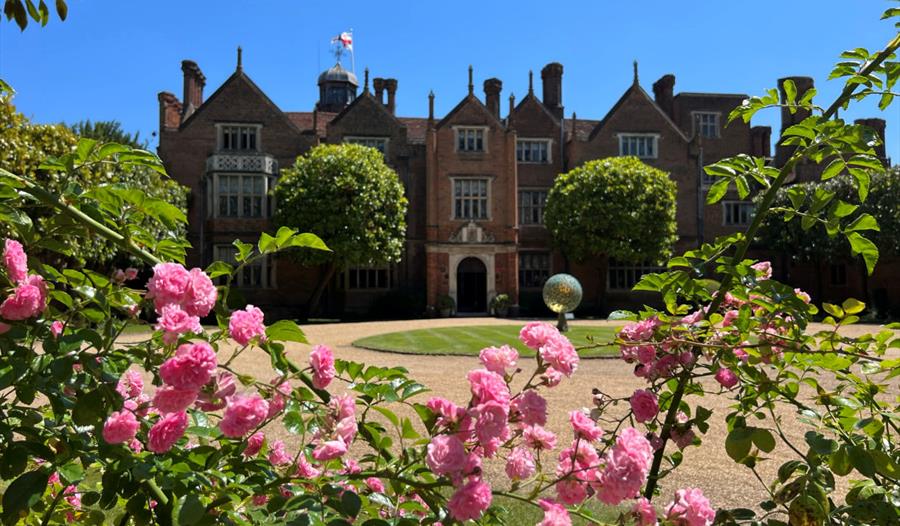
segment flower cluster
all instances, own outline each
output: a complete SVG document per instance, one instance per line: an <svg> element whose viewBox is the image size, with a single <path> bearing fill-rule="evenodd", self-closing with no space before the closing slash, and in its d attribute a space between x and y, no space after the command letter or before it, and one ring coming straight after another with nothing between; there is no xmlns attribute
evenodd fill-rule
<svg viewBox="0 0 900 526"><path fill-rule="evenodd" d="M207 316L214 306L218 295L217 289L208 276L200 268L194 268L189 271L182 265L175 263L161 263L153 267L153 275L147 283L147 298L152 300L159 319L155 329L164 331L163 339L168 346L176 343L180 335L190 333L202 333L200 318Z"/></svg>
<svg viewBox="0 0 900 526"><path fill-rule="evenodd" d="M48 293L47 287L42 276L28 273L27 257L21 244L17 241L10 239L6 239L3 254L3 262L9 282L14 286L10 294L0 304L0 318L9 321L20 321L36 317L45 311ZM0 321L0 334L7 332L10 328L9 324Z"/></svg>

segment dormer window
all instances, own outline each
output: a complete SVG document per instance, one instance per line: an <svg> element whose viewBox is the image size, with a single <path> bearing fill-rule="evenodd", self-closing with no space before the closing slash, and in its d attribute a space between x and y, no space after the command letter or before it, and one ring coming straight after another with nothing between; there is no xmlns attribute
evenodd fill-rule
<svg viewBox="0 0 900 526"><path fill-rule="evenodd" d="M364 146L374 148L386 156L387 151L388 137L355 137L345 137L345 142Z"/></svg>
<svg viewBox="0 0 900 526"><path fill-rule="evenodd" d="M485 142L486 128L480 127L461 127L456 128L457 140L457 152L485 152Z"/></svg>
<svg viewBox="0 0 900 526"><path fill-rule="evenodd" d="M634 156L644 159L655 159L658 155L657 145L659 136L656 134L619 134L619 152L620 156Z"/></svg>
<svg viewBox="0 0 900 526"><path fill-rule="evenodd" d="M694 120L694 132L695 134L699 133L703 138L718 138L720 133L719 126L719 113L713 112L693 112Z"/></svg>
<svg viewBox="0 0 900 526"><path fill-rule="evenodd" d="M260 150L259 143L260 125L218 125L219 133L219 149L223 151L246 151L255 152Z"/></svg>

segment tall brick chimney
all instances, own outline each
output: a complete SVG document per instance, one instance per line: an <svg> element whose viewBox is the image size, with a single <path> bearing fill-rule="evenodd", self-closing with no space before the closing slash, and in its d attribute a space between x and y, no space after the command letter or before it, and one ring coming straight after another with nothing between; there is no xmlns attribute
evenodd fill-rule
<svg viewBox="0 0 900 526"><path fill-rule="evenodd" d="M876 156L882 159L886 159L885 142L886 121L884 119L876 118L864 118L862 119L857 119L853 122L857 125L867 126L872 129L877 136L881 143L875 147Z"/></svg>
<svg viewBox="0 0 900 526"><path fill-rule="evenodd" d="M502 81L496 78L489 78L484 81L483 86L485 97L485 104L489 112L498 119L500 118L500 94L502 90Z"/></svg>
<svg viewBox="0 0 900 526"><path fill-rule="evenodd" d="M374 96L376 100L383 105L384 103L384 78L377 77L373 79Z"/></svg>
<svg viewBox="0 0 900 526"><path fill-rule="evenodd" d="M203 90L206 79L196 62L189 60L182 60L182 69L184 76L183 109L185 118L203 103Z"/></svg>
<svg viewBox="0 0 900 526"><path fill-rule="evenodd" d="M674 94L675 76L671 74L666 74L656 81L653 85L654 99L658 106L667 114L672 117L674 113Z"/></svg>
<svg viewBox="0 0 900 526"><path fill-rule="evenodd" d="M771 153L771 127L767 126L755 126L751 128L751 155L758 157L769 158Z"/></svg>
<svg viewBox="0 0 900 526"><path fill-rule="evenodd" d="M384 86L387 93L387 102L386 107L388 111L391 115L395 115L396 109L396 93L398 85L397 79L392 78L388 78L384 80Z"/></svg>
<svg viewBox="0 0 900 526"><path fill-rule="evenodd" d="M782 146L780 143L783 132L789 127L802 121L810 116L809 110L798 110L792 114L788 108L781 108L781 125L779 137L779 143L776 147L775 165L779 167L784 164L796 148L795 146ZM798 76L784 78L778 79L778 85L780 93L780 100L782 104L786 103L786 93L784 89L784 81L791 80L795 85L797 94L795 99L800 100L807 91L814 87L814 81L812 77Z"/></svg>
<svg viewBox="0 0 900 526"><path fill-rule="evenodd" d="M543 84L543 103L557 118L562 119L563 115L562 96L562 83L563 67L561 63L554 62L545 65L541 72Z"/></svg>
<svg viewBox="0 0 900 526"><path fill-rule="evenodd" d="M175 129L179 127L182 110L182 105L175 95L169 92L161 92L158 94L159 108L159 131L162 132L165 130Z"/></svg>

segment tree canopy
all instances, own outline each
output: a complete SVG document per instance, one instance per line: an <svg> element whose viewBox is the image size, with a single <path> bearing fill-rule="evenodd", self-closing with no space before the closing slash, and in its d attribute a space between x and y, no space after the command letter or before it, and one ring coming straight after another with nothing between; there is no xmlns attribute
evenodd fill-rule
<svg viewBox="0 0 900 526"><path fill-rule="evenodd" d="M826 203L825 207L836 217L845 217L853 213L861 218L856 220L861 227L869 224L865 214L877 221L879 230L867 232L867 236L877 247L881 256L900 255L900 167L896 166L884 172L872 172L867 199L859 204L849 204L855 202L858 190L852 177L837 177L821 182L799 183L779 191L773 204L774 210L784 212L768 216L763 224L756 241L762 245L789 254L797 261L834 260L851 257L851 247L846 237L829 235L829 230L834 228L833 221L806 219L796 220L791 212L784 213L789 208L809 209L816 203Z"/></svg>
<svg viewBox="0 0 900 526"><path fill-rule="evenodd" d="M647 165L634 157L613 157L589 162L558 177L548 196L545 212L545 223L556 243L567 256L580 261L595 255L603 254L621 261L636 263L647 261L656 262L669 256L676 238L676 185L665 172Z"/></svg>

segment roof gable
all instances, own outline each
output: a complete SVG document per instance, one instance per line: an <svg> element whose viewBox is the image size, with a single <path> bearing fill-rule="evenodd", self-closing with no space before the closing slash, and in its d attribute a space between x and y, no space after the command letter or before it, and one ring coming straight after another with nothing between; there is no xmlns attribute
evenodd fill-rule
<svg viewBox="0 0 900 526"><path fill-rule="evenodd" d="M549 127L559 128L561 125L560 121L548 108L531 93L525 96L513 110L509 120L518 132L523 132L527 133L531 130L536 129L545 129ZM527 116L534 116L535 119L523 126L520 120Z"/></svg>
<svg viewBox="0 0 900 526"><path fill-rule="evenodd" d="M592 140L612 121L614 116L627 104L634 104L645 107L659 118L660 122L672 130L685 142L689 142L688 138L680 128L675 123L659 106L639 84L635 82L626 90L620 98L593 130L587 140Z"/></svg>
<svg viewBox="0 0 900 526"><path fill-rule="evenodd" d="M258 107L269 111L276 118L282 120L284 124L299 133L300 131L297 127L279 107L244 73L242 69L238 69L208 98L190 115L181 124L179 129L183 129L188 126L202 114L206 113L221 102L234 98L241 97L242 107L251 107L254 103Z"/></svg>
<svg viewBox="0 0 900 526"><path fill-rule="evenodd" d="M474 110L479 116L483 116L485 124L490 124L500 128L505 128L504 124L488 110L484 104L473 93L469 93L465 98L460 101L446 116L437 123L436 129L439 129L453 121L455 116L465 109L470 108Z"/></svg>
<svg viewBox="0 0 900 526"><path fill-rule="evenodd" d="M406 127L401 121L391 114L384 105L379 102L366 90L350 104L347 106L330 121L328 127L340 126L343 121L347 121L351 128L355 127L353 120L362 121L366 121L366 117L372 117L366 124L378 123L382 128L385 123L390 128ZM368 126L374 128L379 126Z"/></svg>

